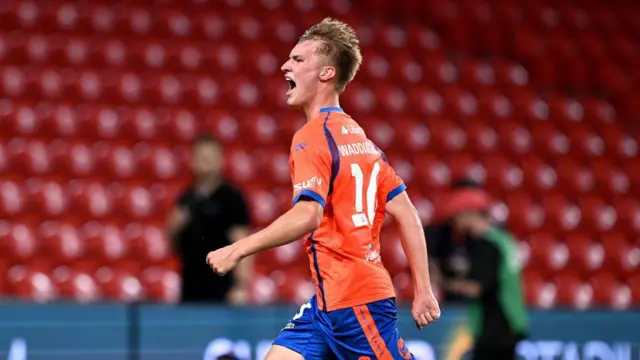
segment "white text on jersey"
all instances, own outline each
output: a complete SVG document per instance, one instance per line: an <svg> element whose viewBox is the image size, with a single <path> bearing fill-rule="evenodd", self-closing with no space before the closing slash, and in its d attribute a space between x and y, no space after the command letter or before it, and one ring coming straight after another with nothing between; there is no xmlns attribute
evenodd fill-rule
<svg viewBox="0 0 640 360"><path fill-rule="evenodd" d="M338 146L340 154L344 157L349 156L364 154L372 154L376 155L380 153L375 146L369 141L363 141L365 142L360 142L348 144L340 145Z"/></svg>
<svg viewBox="0 0 640 360"><path fill-rule="evenodd" d="M294 185L294 191L299 191L305 189L309 189L321 186L322 184L322 180L320 177L314 176L308 180L300 182L300 183Z"/></svg>

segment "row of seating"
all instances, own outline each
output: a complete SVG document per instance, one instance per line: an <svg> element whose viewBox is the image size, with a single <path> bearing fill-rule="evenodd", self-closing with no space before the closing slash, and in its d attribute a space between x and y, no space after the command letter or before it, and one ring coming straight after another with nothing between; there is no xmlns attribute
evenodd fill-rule
<svg viewBox="0 0 640 360"><path fill-rule="evenodd" d="M638 13L628 0L606 6L598 2L574 4L559 4L547 1L530 2L523 6L513 1L476 1L469 3L446 1L435 3L426 3L415 0L408 0L398 4L390 4L382 0L371 1L366 4L344 1L297 1L286 7L281 0L265 0L252 6L241 6L232 3L226 10L223 2L215 5L218 11L213 11L211 2L201 0L184 3L164 1L154 4L153 0L137 0L130 2L111 2L97 1L91 4L79 3L71 4L61 1L45 7L31 1L20 2L3 8L2 19L5 26L76 32L114 33L121 35L152 35L169 37L214 38L227 37L249 42L275 35L274 40L295 36L276 29L283 23L294 23L300 27L307 27L312 19L321 18L323 13L338 13L352 24L359 25L367 22L369 16L359 16L355 14L383 14L393 17L401 17L404 21L420 20L432 24L457 25L463 23L486 27L497 24L502 27L526 24L542 31L562 28L574 31L592 29L607 33L624 30L632 34L638 34L640 27L634 17ZM259 18L264 11L268 11L275 16L269 19ZM229 11L235 14L234 21L228 16ZM375 30L384 31L384 25Z"/></svg>
<svg viewBox="0 0 640 360"><path fill-rule="evenodd" d="M165 236L163 226L146 222L130 222L120 226L110 219L105 221L93 221L80 225L76 222L62 222L49 220L37 226L23 222L0 222L0 236L3 259L13 264L27 264L34 263L51 267L59 265L76 265L91 268L108 265L122 265L127 268L140 270L150 266L175 266L175 260ZM637 241L627 239L623 232L615 230L596 235L581 229L570 232L565 239L561 239L549 232L541 230L531 234L523 241L519 242L521 260L527 270L534 270L543 276L553 276L570 269L574 274L585 276L603 271L614 273L622 279L639 273L640 263L640 252ZM270 273L274 268L307 267L308 260L302 242L300 241L257 256L256 271L261 274ZM386 268L393 274L401 273L407 269L408 264L400 243L397 230L387 230L382 235L382 256Z"/></svg>
<svg viewBox="0 0 640 360"><path fill-rule="evenodd" d="M214 80L205 72L197 73L157 71L151 68L142 71L119 69L98 70L90 68L81 69L73 67L25 67L7 66L2 71L2 86L5 93L15 99L134 104L151 104L209 106L223 104L228 101L241 106L251 108L264 105L268 108L278 108L286 90L286 83L276 70L281 65L273 59L269 64L269 75L253 74L233 60L238 71L224 71ZM432 108L429 112L452 105L453 114L464 116L476 115L478 106L476 96L489 101L486 105L491 106L491 100L498 96L521 97L526 105L527 100L538 100L526 87L531 75L519 65L509 63L493 64L477 61L464 62L457 66L453 62L435 57L422 67L412 59L398 59L399 63L378 63L379 67L369 70L369 80L366 68L362 70L363 75L350 88L345 100L355 105L355 110L365 114L374 109L390 113L407 113ZM623 92L636 100L633 81L637 76L603 67L601 73L586 70L580 87L584 90L590 85L608 92ZM425 104L425 95L430 95L424 87L425 82L446 96L446 103L440 104L436 98ZM624 113L638 114L638 105L631 101L622 101L620 105ZM500 110L487 108L492 116L510 112L505 103ZM550 72L548 82L563 78L554 72ZM550 116L539 107L538 113L532 116ZM382 58L375 57L368 62L374 64ZM375 107L376 99L382 102L380 107ZM536 74L534 79L542 79L544 75ZM571 73L558 68L559 73ZM376 83L365 86L367 80Z"/></svg>
<svg viewBox="0 0 640 360"><path fill-rule="evenodd" d="M3 287L0 291L9 291L20 298L46 302L62 299L68 299L80 302L94 302L104 300L112 300L128 302L141 301L158 301L172 304L179 300L180 276L174 271L152 266L139 273L132 272L117 268L102 267L94 271L64 266L57 267L52 272L43 272L34 267L14 266L6 269L8 274L6 283L0 282ZM637 275L628 282L622 281L612 273L606 271L597 273L587 281L571 272L547 280L536 272L526 272L527 283L526 297L529 304L546 309L555 306L567 306L581 309L602 306L619 310L628 308L640 300L640 276ZM301 303L308 300L315 290L314 285L309 281L307 272L300 268L298 273L275 271L266 275L258 275L251 281L250 296L252 302L260 305L276 303L282 301ZM410 301L413 297L409 273L398 273L393 279L399 301Z"/></svg>
<svg viewBox="0 0 640 360"><path fill-rule="evenodd" d="M406 183L424 191L446 188L451 180L467 173L481 181L486 181L490 191L500 195L500 189L524 190L541 195L562 190L569 199L575 200L577 195L586 195L593 191L599 191L601 197L606 197L639 194L640 175L634 171L635 161L631 158L614 161L610 158L598 157L585 162L567 154L545 157L526 155L510 158L495 151L489 153L479 152L482 156L473 156L468 153L450 153L434 150L435 154L413 153L415 149L398 147L397 151L387 152L387 158ZM74 179L83 179L109 181L149 182L187 180L183 177L188 165L189 146L172 147L141 142L133 145L108 142L68 142L61 140L46 141L15 138L6 143L0 142L0 169L6 176L5 181L24 181L33 177L67 183ZM252 149L241 146L229 146L225 151L225 166L229 179L240 183L285 186L290 184L288 152L281 147L267 147L260 149Z"/></svg>

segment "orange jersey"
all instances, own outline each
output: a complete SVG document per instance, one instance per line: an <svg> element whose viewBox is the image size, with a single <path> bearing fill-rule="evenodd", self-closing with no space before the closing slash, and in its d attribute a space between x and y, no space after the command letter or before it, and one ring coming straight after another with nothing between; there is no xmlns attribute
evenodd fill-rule
<svg viewBox="0 0 640 360"><path fill-rule="evenodd" d="M384 155L366 136L362 128L339 108L323 108L320 114L306 124L294 135L290 156L291 175L294 186L294 204L302 198L318 201L324 208L324 214L320 226L306 237L306 246L313 278L317 290L318 308L329 311L360 305L396 296L391 278L381 261L379 235L385 216L385 204L406 189L404 183L387 163Z"/></svg>

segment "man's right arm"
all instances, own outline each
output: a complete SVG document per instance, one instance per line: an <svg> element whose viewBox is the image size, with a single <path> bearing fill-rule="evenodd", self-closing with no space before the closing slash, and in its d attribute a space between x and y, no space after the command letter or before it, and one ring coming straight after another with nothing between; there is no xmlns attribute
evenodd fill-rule
<svg viewBox="0 0 640 360"><path fill-rule="evenodd" d="M414 291L417 293L428 293L432 291L428 263L427 249L423 226L417 210L411 202L406 192L403 192L396 196L386 204L386 210L398 223L401 234L402 245L412 272L414 284Z"/></svg>
<svg viewBox="0 0 640 360"><path fill-rule="evenodd" d="M190 220L190 213L188 208L189 198L189 194L185 192L176 202L176 204L168 216L166 223L166 233L174 251L178 251L179 247L179 236Z"/></svg>

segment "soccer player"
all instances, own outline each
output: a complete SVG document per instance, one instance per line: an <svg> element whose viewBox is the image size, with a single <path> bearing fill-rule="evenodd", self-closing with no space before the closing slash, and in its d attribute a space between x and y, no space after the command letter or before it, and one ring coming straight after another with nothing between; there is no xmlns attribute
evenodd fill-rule
<svg viewBox="0 0 640 360"><path fill-rule="evenodd" d="M289 84L287 104L305 113L307 122L294 136L289 158L294 191L292 208L266 228L225 248L208 253L207 262L217 274L225 274L243 258L264 250L290 243L304 236L316 293L308 303L303 305L281 332L267 355L266 360L313 360L336 359L371 360L414 359L397 330L395 293L390 276L381 262L379 233L387 212L398 222L402 235L402 242L412 272L415 295L412 307L412 316L419 329L440 318L439 306L431 290L425 240L420 219L405 190L405 185L386 161L384 154L367 138L362 128L339 107L339 95L354 77L362 61L358 40L352 28L345 23L328 18L307 30L300 38L282 69Z"/></svg>

